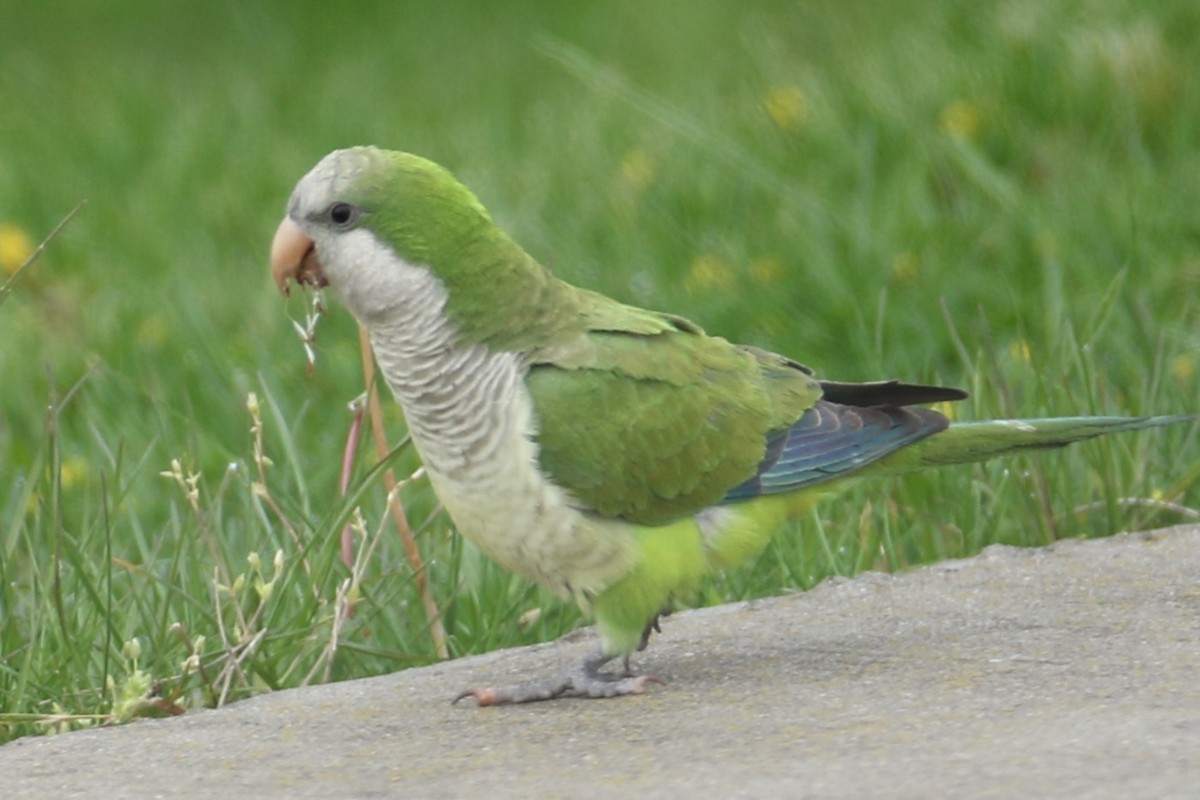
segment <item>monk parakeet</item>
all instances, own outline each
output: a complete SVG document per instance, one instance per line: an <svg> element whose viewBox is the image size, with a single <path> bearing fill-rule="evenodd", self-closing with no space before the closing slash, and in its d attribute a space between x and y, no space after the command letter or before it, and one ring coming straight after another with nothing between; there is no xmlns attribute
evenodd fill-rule
<svg viewBox="0 0 1200 800"><path fill-rule="evenodd" d="M499 564L578 603L596 619L601 649L567 674L548 682L463 692L482 705L575 696L609 697L642 692L655 678L629 673L628 656L644 646L661 613L696 590L706 574L747 560L762 550L773 531L852 479L984 459L1024 449L1052 447L1106 433L1164 424L1173 418L1080 417L950 424L942 414L915 405L963 399L961 390L889 381L857 384L818 380L810 369L784 356L711 336L683 317L636 308L557 279L496 226L477 198L442 167L414 155L362 147L331 152L297 183L271 248L272 275L286 294L289 282L331 287L368 332L378 366L401 408L434 490L459 531ZM601 671L614 658L624 659L625 671Z"/></svg>

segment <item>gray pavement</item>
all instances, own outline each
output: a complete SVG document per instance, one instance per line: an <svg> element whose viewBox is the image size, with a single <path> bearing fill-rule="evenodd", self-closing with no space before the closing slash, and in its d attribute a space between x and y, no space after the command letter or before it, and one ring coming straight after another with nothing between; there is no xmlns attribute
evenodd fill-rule
<svg viewBox="0 0 1200 800"><path fill-rule="evenodd" d="M1200 526L1185 526L1091 542L1064 542L1038 551L993 547L976 557L889 576L870 574L826 583L807 593L672 615L637 664L669 682L641 696L607 701L568 700L527 706L479 709L447 700L464 687L514 682L524 673L546 674L576 659L590 644L589 635L363 680L275 693L217 710L105 729L19 740L0 748L0 797L208 798L265 797L789 797L821 798L888 797L1200 797Z"/></svg>

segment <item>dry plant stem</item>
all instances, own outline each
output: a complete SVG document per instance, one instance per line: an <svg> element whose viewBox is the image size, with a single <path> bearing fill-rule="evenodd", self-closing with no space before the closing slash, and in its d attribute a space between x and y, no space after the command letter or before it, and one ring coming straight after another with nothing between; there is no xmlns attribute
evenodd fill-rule
<svg viewBox="0 0 1200 800"><path fill-rule="evenodd" d="M389 468L383 475L384 484L389 497L389 505L394 520L403 541L406 553L429 624L429 630L438 659L449 659L445 631L438 608L430 590L422 558L398 494L394 490L397 484L393 471ZM385 458L388 451L388 444L375 384L375 374L373 358L368 335L365 329L360 324L359 332L365 384L367 388L367 401L373 437L379 459Z"/></svg>
<svg viewBox="0 0 1200 800"><path fill-rule="evenodd" d="M329 683L332 677L332 669L340 641L341 632L346 620L352 618L354 605L349 596L354 582L352 578L346 578L338 588L335 600L335 607L340 606L344 611L335 613L331 627L330 638L322 658L314 665L313 670L306 679L306 685L323 661L322 682Z"/></svg>
<svg viewBox="0 0 1200 800"><path fill-rule="evenodd" d="M297 552L302 554L306 552L303 541L288 517L270 493L265 470L272 462L265 454L263 435L264 430L256 400L252 401L254 407L249 409L252 419L251 431L254 441L254 459L257 471L259 491L254 493L266 504L297 547ZM306 556L302 556L301 563L306 575L312 576L312 568ZM314 584L312 588L314 597L318 597L318 591Z"/></svg>
<svg viewBox="0 0 1200 800"><path fill-rule="evenodd" d="M349 490L350 481L362 431L362 426L366 405L361 399L353 402L354 415L344 450L339 485L339 494L345 498ZM353 529L351 523L347 522L343 528L341 536L341 554L343 562L348 569L352 569L354 565L353 538ZM347 610L352 614L352 604Z"/></svg>
<svg viewBox="0 0 1200 800"><path fill-rule="evenodd" d="M216 696L214 684L209 676L202 659L198 657L196 661L196 666L207 701L211 705L215 705ZM198 655L193 642L182 624L176 622L171 628L176 634L184 645L189 656Z"/></svg>
<svg viewBox="0 0 1200 800"><path fill-rule="evenodd" d="M343 581L338 588L329 641L322 654L303 681L303 685L308 685L320 670L323 675L323 682L329 682L332 677L332 667L339 645L342 630L346 621L352 616L347 608L353 603L351 596L357 596L366 565L372 560L376 548L381 540L386 519L381 519L378 527L373 535L368 533L361 514L356 508L350 527L352 531L358 534L363 539L364 543L351 566L351 576ZM408 481L406 480L396 491L402 488Z"/></svg>
<svg viewBox="0 0 1200 800"><path fill-rule="evenodd" d="M215 568L211 584L211 592L217 621L221 624L220 585L232 586L234 581L231 571L205 515L200 507L199 481L200 473L185 474L179 460L175 458L172 462L172 471L162 475L172 477L184 492L202 538L208 549ZM234 611L243 630L250 630L246 618L239 604L234 602ZM228 642L222 626L222 642L228 648Z"/></svg>
<svg viewBox="0 0 1200 800"><path fill-rule="evenodd" d="M297 547L297 552L304 554L306 550L300 537L272 496L268 492L261 497L277 516L285 530L290 534ZM305 574L311 577L312 573L312 568L307 556L302 556L300 562ZM315 584L309 587L314 597L319 596L319 591Z"/></svg>
<svg viewBox="0 0 1200 800"><path fill-rule="evenodd" d="M223 617L221 611L219 590L214 587L212 597L214 605L214 617L217 625L223 651L230 661L217 677L217 684L224 682L224 686L218 693L216 706L220 706L224 704L229 688L229 680L228 680L230 664L235 668L240 669L234 654L234 649L226 630ZM214 584L218 581L214 575Z"/></svg>
<svg viewBox="0 0 1200 800"><path fill-rule="evenodd" d="M251 682L243 669L242 663L252 656L268 632L264 629L257 632L248 642L233 649L226 651L229 661L216 681L222 684L217 706L225 705L234 682L235 677L240 678L241 685L249 687Z"/></svg>
<svg viewBox="0 0 1200 800"><path fill-rule="evenodd" d="M222 685L215 705L224 706L236 677L242 686L248 687L252 685L250 678L242 668L242 663L251 656L267 633L266 629L257 630L250 639L245 638L258 626L264 613L265 603L260 603L248 619L241 608L241 599L233 590L234 583L230 582L230 599L239 621L243 641L235 645L230 638L221 612L220 589L216 587L217 578L214 574L214 589L212 593L216 621L223 649L228 662L214 683Z"/></svg>

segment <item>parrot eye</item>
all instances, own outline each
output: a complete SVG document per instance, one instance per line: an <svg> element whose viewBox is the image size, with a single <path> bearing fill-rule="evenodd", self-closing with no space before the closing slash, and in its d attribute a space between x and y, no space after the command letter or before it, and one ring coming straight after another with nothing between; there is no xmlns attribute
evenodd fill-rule
<svg viewBox="0 0 1200 800"><path fill-rule="evenodd" d="M356 220L359 214L359 210L350 204L343 202L336 202L329 207L326 213L329 220L335 225L342 227L346 227Z"/></svg>

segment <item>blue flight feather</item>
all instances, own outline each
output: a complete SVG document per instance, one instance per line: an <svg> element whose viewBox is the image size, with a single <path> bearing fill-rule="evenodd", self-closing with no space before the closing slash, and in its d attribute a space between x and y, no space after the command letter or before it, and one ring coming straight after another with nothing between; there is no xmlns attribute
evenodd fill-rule
<svg viewBox="0 0 1200 800"><path fill-rule="evenodd" d="M765 454L754 476L729 491L721 502L728 503L768 494L781 493L816 484L844 475L946 428L949 422L943 415L927 409L880 406L866 408L843 405L821 400L788 429L774 432L769 435Z"/></svg>

